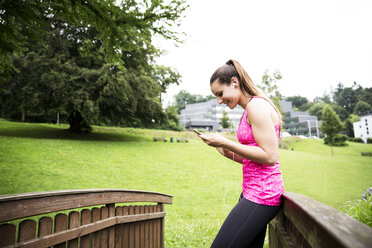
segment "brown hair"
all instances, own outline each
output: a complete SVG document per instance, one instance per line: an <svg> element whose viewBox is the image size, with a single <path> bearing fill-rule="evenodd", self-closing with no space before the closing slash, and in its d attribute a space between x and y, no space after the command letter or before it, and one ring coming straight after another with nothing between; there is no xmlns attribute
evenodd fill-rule
<svg viewBox="0 0 372 248"><path fill-rule="evenodd" d="M253 81L248 74L243 68L236 60L231 59L216 70L212 75L210 79L210 85L217 80L219 83L229 85L231 84L231 80L234 76L238 79L241 92L246 96L258 96L264 98L271 103L274 108L278 114L280 119L282 118L280 113L278 109L272 101L255 85ZM282 123L280 120L280 130L282 127Z"/></svg>

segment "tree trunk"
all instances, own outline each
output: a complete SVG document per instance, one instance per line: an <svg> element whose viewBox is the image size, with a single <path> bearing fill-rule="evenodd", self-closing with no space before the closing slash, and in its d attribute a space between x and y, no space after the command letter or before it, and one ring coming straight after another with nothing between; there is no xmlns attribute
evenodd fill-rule
<svg viewBox="0 0 372 248"><path fill-rule="evenodd" d="M25 111L22 111L22 115L21 120L23 123L25 121L25 117L26 115Z"/></svg>
<svg viewBox="0 0 372 248"><path fill-rule="evenodd" d="M75 110L75 111L72 112L68 118L68 121L70 125L69 130L69 131L74 132L91 132L92 130L92 128L88 123L83 117L80 112Z"/></svg>

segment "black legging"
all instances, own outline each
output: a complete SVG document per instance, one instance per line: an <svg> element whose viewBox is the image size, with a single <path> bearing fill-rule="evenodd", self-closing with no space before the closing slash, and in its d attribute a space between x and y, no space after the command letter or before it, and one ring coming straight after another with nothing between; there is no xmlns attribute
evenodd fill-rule
<svg viewBox="0 0 372 248"><path fill-rule="evenodd" d="M267 225L276 215L280 209L281 206L271 206L258 204L246 199L241 196L237 205L232 210L226 219L212 244L211 248L239 248L258 247L262 248L264 243Z"/></svg>

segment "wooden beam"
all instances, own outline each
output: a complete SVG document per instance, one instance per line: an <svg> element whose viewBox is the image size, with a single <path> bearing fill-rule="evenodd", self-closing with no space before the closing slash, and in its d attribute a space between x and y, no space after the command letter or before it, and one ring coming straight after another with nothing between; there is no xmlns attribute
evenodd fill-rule
<svg viewBox="0 0 372 248"><path fill-rule="evenodd" d="M12 245L7 246L4 248L17 248L15 247L29 248L48 247L70 240L110 227L120 224L162 218L166 215L165 212L157 212L153 213L150 213L134 215L120 216L112 217L92 223L75 228L48 235L43 236L39 238L30 240Z"/></svg>
<svg viewBox="0 0 372 248"><path fill-rule="evenodd" d="M290 192L285 192L283 196L284 198L284 207L283 205L284 214L303 236L312 247L332 247L363 248L372 247L372 228L337 210L315 200L299 194Z"/></svg>
<svg viewBox="0 0 372 248"><path fill-rule="evenodd" d="M57 211L65 210L84 207L98 205L133 202L151 202L171 204L172 202L172 196L153 192L115 189L91 189L87 190L79 190L59 191L6 195L0 196L0 223L16 219L42 214L51 213Z"/></svg>

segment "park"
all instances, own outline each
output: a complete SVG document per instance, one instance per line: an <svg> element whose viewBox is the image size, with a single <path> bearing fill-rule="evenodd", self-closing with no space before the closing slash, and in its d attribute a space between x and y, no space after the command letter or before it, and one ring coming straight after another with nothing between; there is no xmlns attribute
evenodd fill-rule
<svg viewBox="0 0 372 248"><path fill-rule="evenodd" d="M68 125L18 123L1 120L0 125L1 177L1 194L63 190L96 189L122 189L158 192L173 196L172 205L165 204L166 217L165 222L165 247L208 247L226 216L239 197L240 190L241 167L237 164L215 155L215 150L204 145L193 132L181 132L128 128L94 127L93 133L76 134L67 132ZM372 144L366 144L349 142L347 147L334 147L334 155L331 156L330 147L325 145L322 140L307 139L303 140L298 139L289 144L288 149L280 149L281 165L286 191L299 193L339 210L345 213L360 200L362 195L372 182L371 165L371 157L361 156L361 152L372 152ZM170 137L183 137L189 139L188 143L169 142ZM167 137L168 142L155 142L151 139L155 136Z"/></svg>
<svg viewBox="0 0 372 248"><path fill-rule="evenodd" d="M312 48L320 40L329 40L312 31L325 28L324 33L329 34L328 20L335 20L341 31L332 42L355 48L364 47L360 40L367 44L369 39L350 30L352 41L344 38L347 33L343 11L336 12L334 19L328 17L335 7L317 3L315 11L328 7L326 18L309 25L308 9L301 6L279 7L283 11L292 11L283 16L274 1L263 5L248 1L231 4L214 1L174 0L59 0L34 0L24 1L2 0L0 7L0 247L176 247L205 248L211 245L230 211L240 200L243 173L241 164L219 155L207 141L214 136L237 145L245 151L230 149L243 161L253 161L259 169L275 164L270 175L254 172L248 181L253 183L257 179L273 184L267 177L282 175L271 188L277 188L276 216L260 228L265 247L372 247L372 200L367 191L372 189L372 137L368 125L372 119L372 100L368 64L363 58L350 57L345 52L342 60L337 57L340 53L332 43ZM248 103L255 98L264 98L270 109L263 107L262 99L251 102L259 106L247 115L247 131L258 118L265 131L273 131L267 120L275 121L275 136L271 135L267 151L260 146L263 138L251 137L258 146L237 144L237 130L242 120L241 112L248 113ZM369 9L341 3L340 7L355 15L356 27L364 25L359 16L370 18ZM230 71L230 76L209 78L218 65L228 59L220 73ZM284 99L292 109L286 113L279 104ZM234 57L245 63L254 82ZM224 111L237 106L242 107L239 114ZM317 132L312 132L311 119L315 120ZM249 242L244 233L237 242ZM200 106L183 112L191 103ZM257 161L252 158L254 151L261 154ZM191 121L189 113L197 115L196 122ZM202 135L192 132L192 128L200 128ZM297 15L299 22L285 19ZM305 122L299 117L304 114L308 116ZM306 98L312 90L312 101ZM299 24L295 33L292 24ZM263 185L257 194L264 194ZM287 130L292 136L282 136ZM287 33L280 28L291 28ZM225 148L220 142L217 148Z"/></svg>

